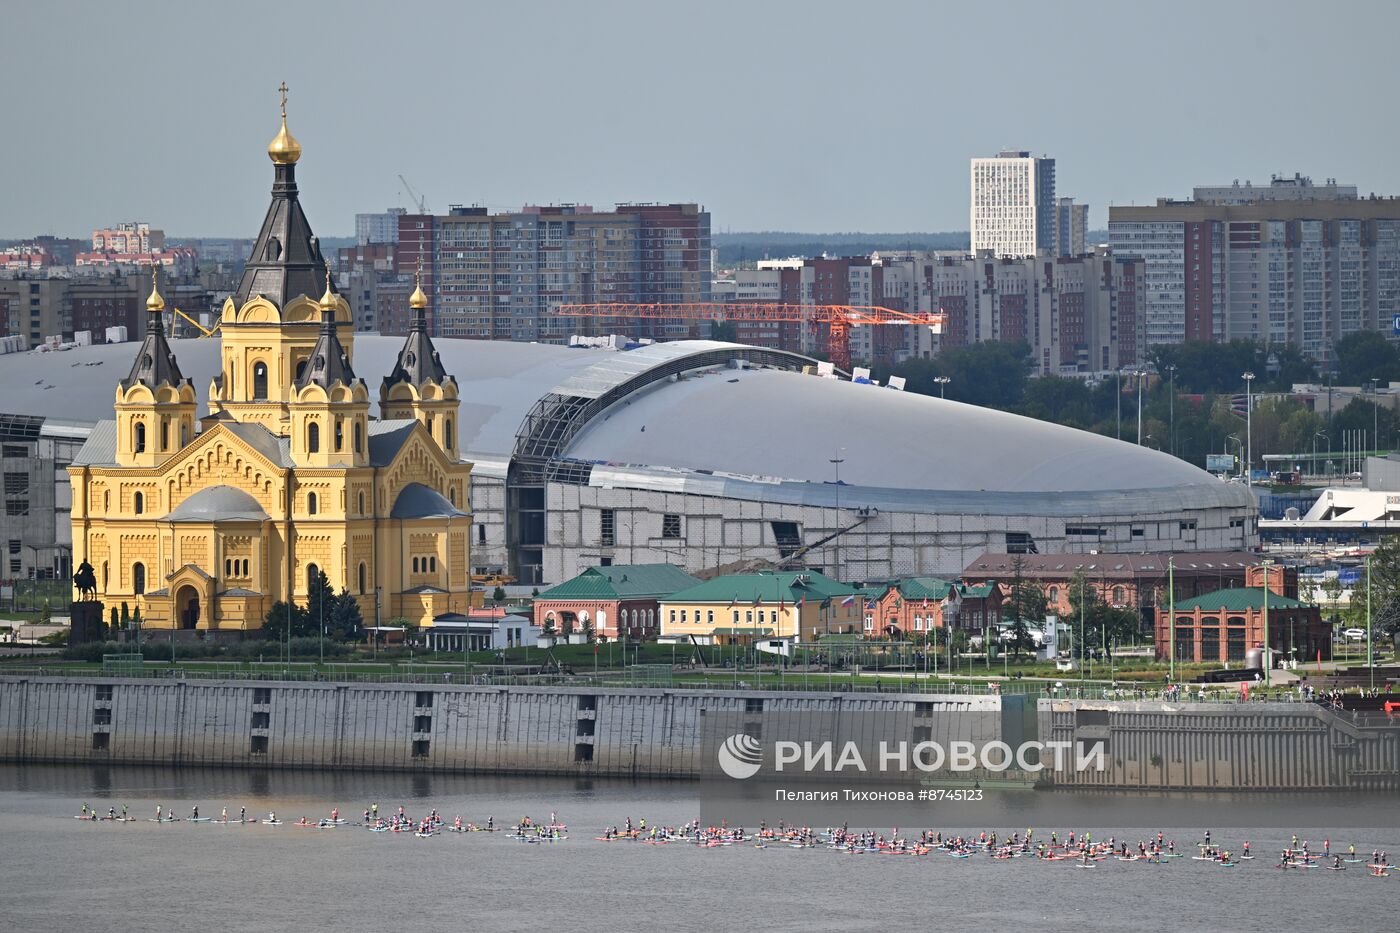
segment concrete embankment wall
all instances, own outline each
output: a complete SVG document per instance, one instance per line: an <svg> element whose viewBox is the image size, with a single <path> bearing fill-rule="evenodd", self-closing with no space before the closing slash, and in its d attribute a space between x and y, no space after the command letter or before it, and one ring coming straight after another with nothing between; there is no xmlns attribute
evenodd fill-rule
<svg viewBox="0 0 1400 933"><path fill-rule="evenodd" d="M1042 700L1038 702L1039 733L1043 741L1105 742L1106 769L1055 773L1056 786L1181 790L1400 789L1400 720L1391 723L1336 713L1314 704L1249 702L1237 704L1130 701Z"/></svg>
<svg viewBox="0 0 1400 933"><path fill-rule="evenodd" d="M923 726L923 738L990 740L999 737L1002 705L1000 698L933 695L753 692L390 684L380 685L192 680L0 678L0 761L103 763L604 775L668 778L699 777L706 722L760 734L765 716L800 717L803 731L817 740L843 733L843 722L888 722L890 736L907 739ZM991 735L962 735L972 720ZM991 713L980 717L944 716L945 711ZM1014 723L1024 721L1019 704L1014 703Z"/></svg>

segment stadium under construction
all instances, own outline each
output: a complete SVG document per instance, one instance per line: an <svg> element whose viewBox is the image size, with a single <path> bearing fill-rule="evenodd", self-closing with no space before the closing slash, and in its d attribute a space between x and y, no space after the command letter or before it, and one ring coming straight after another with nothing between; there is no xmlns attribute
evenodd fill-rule
<svg viewBox="0 0 1400 933"><path fill-rule="evenodd" d="M502 571L529 585L559 582L592 565L670 562L695 573L722 567L807 566L852 582L915 575L955 575L983 552L1076 553L1219 551L1253 547L1257 542L1256 515L1249 492L1164 453L1081 431L962 403L813 375L814 361L790 352L709 341L676 341L617 352L531 344L438 339L443 365L460 380L460 456L473 462L471 563L477 572ZM0 356L6 395L0 411L55 421L73 441L110 411L111 386L130 364L132 344L119 344ZM183 371L202 387L220 371L218 339L172 340ZM372 373L391 369L402 340L361 333L354 340L355 367ZM68 515L55 514L52 546L61 549ZM52 500L59 514L66 501L61 487ZM53 474L60 488L67 480L60 462Z"/></svg>

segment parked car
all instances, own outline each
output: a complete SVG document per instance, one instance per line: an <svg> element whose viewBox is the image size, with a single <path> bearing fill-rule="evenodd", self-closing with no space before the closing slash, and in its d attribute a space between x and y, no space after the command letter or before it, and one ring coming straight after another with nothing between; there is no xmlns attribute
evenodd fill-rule
<svg viewBox="0 0 1400 933"><path fill-rule="evenodd" d="M1342 633L1347 639L1357 641L1364 640L1366 636L1366 630L1359 628L1348 628Z"/></svg>

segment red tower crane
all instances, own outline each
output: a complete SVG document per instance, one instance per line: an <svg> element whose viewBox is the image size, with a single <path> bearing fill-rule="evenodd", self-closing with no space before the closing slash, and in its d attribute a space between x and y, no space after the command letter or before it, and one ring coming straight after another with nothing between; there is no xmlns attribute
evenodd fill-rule
<svg viewBox="0 0 1400 933"><path fill-rule="evenodd" d="M851 362L849 340L850 327L861 325L913 325L940 329L947 319L943 313L904 312L877 306L823 305L760 303L573 303L559 305L555 313L566 316L597 318L630 318L648 320L696 320L762 322L793 322L828 326L831 362L839 369L849 371Z"/></svg>

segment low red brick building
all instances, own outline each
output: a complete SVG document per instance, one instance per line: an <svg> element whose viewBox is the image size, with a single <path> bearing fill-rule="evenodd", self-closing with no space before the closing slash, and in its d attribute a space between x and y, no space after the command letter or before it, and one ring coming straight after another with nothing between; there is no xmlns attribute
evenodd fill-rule
<svg viewBox="0 0 1400 933"><path fill-rule="evenodd" d="M865 613L867 619L866 632L869 637L895 637L922 636L948 627L975 630L1000 625L1003 591L994 583L971 585L930 577L913 577L890 582L872 598L868 598Z"/></svg>
<svg viewBox="0 0 1400 933"><path fill-rule="evenodd" d="M1246 586L1246 572L1262 560L1258 555L1243 551L1221 552L1186 552L1178 554L1041 554L1017 555L986 553L971 562L962 573L965 580L990 580L1009 588L1019 579L1035 582L1045 592L1048 612L1066 617L1071 611L1071 584L1081 571L1086 585L1111 607L1135 609L1143 619L1143 632L1150 630L1157 605L1165 600L1171 559L1176 596L1180 600L1222 589ZM1284 594L1296 596L1296 571L1275 566L1274 572L1282 575L1288 587Z"/></svg>
<svg viewBox="0 0 1400 933"><path fill-rule="evenodd" d="M533 610L535 623L545 631L563 634L592 631L597 638L608 640L655 638L660 626L660 601L701 582L678 568L667 564L615 565L590 568L572 579L542 592L535 600Z"/></svg>
<svg viewBox="0 0 1400 933"><path fill-rule="evenodd" d="M1223 589L1176 602L1173 628L1171 611L1158 609L1154 629L1157 659L1168 660L1174 637L1176 661L1244 665L1249 650L1263 647L1265 642L1265 613L1267 608L1269 643L1274 667L1293 660L1299 663L1331 659L1332 626L1322 620L1320 610L1296 599L1296 577L1293 594L1287 593L1289 576L1282 568L1257 566L1247 569L1247 586Z"/></svg>

